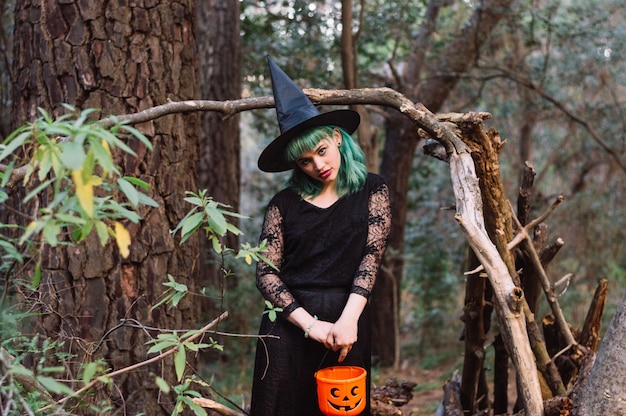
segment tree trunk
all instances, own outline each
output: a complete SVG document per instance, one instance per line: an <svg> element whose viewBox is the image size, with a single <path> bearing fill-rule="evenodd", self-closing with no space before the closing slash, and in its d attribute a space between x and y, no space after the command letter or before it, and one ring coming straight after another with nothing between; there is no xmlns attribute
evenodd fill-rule
<svg viewBox="0 0 626 416"><path fill-rule="evenodd" d="M164 292L163 284L169 274L192 290L197 273L197 239L181 246L168 230L173 230L189 208L183 200L184 190L196 190L195 166L198 152L198 117L194 114L175 114L137 126L154 144L152 154L135 142L129 143L139 156L117 158L123 174L138 177L151 184L151 195L159 204L159 208L145 208L140 211L142 222L127 225L132 241L129 258L122 259L112 243L103 248L95 237L77 246L44 249L42 284L38 288L38 302L32 307L42 313L35 323L36 330L44 336L63 341L66 349L77 356L68 364L76 376L79 363L103 358L110 369L116 370L146 359L146 343L155 333L123 326L109 333L123 318L136 320L143 325L160 328L194 328L198 310L190 299L183 299L178 308L149 310ZM65 112L60 103L68 103L80 109L101 108L102 116L132 113L169 101L196 99L197 79L194 0L136 2L93 0L21 0L16 4L14 41L16 81L13 96L13 125L19 125L37 116L37 106L57 115ZM162 365L157 365L127 374L114 380L95 395L93 403L107 402L122 414L170 414L172 399L160 397L153 381L155 373L174 383L171 360Z"/></svg>
<svg viewBox="0 0 626 416"><path fill-rule="evenodd" d="M424 25L413 46L414 51L408 64L408 76L397 89L411 100L423 103L431 112L438 112L459 81L459 74L463 74L474 62L477 52L503 17L514 0L486 0L480 4L456 38L440 55L439 60L428 66L424 56L430 48L428 43L442 3L438 0L429 1L427 16ZM385 136L385 147L382 159L381 174L387 179L390 191L393 223L389 239L389 247L397 252L400 259L404 251L404 230L406 223L406 212L408 188L408 178L411 173L410 167L419 141L415 126L409 121L397 115L389 114ZM373 338L381 341L374 343L373 348L383 363L391 364L396 346L391 344L393 327L388 322L374 323ZM390 301L393 297L392 288L379 284L372 301L374 314L381 312L383 308L390 309ZM399 260L394 265L393 270L400 288L403 272L403 262ZM428 79L428 84L420 85L420 79Z"/></svg>
<svg viewBox="0 0 626 416"><path fill-rule="evenodd" d="M574 400L574 416L592 416L599 415L616 416L626 414L626 403L624 399L626 390L626 296L624 296L613 317L600 346L591 371L585 380Z"/></svg>
<svg viewBox="0 0 626 416"><path fill-rule="evenodd" d="M200 60L200 94L203 99L219 101L226 101L240 98L242 86L241 69L240 20L240 3L236 0L211 0L198 2L198 45ZM241 151L240 138L239 116L235 115L225 119L219 112L203 112L201 116L200 147L201 156L198 168L198 181L200 189L207 189L210 196L215 200L231 206L233 211L239 212L240 204ZM236 276L230 276L225 283L220 268L221 259L212 251L209 241L202 239L201 244L202 283L211 289L212 299L221 299L220 287L227 282L231 288L236 285ZM222 244L235 249L239 244L238 236L229 232L223 239ZM206 311L213 315L221 309L218 304L216 308L208 306Z"/></svg>
<svg viewBox="0 0 626 416"><path fill-rule="evenodd" d="M398 308L400 295L400 284L404 263L402 255L404 251L404 228L406 224L407 208L406 199L409 175L405 172L411 172L412 157L406 158L405 152L414 152L418 140L416 128L410 127L414 137L405 142L389 140L391 136L404 136L406 126L403 115L391 112L387 127L387 137L381 169L381 173L386 179L389 186L392 221L388 244L387 256L386 262L390 272L385 280L379 275L374 289L372 293L372 326L373 352L383 365L393 365L396 360L395 334L399 323L399 316L395 312ZM409 150L406 144L411 144Z"/></svg>
<svg viewBox="0 0 626 416"><path fill-rule="evenodd" d="M341 21L342 25L341 40L341 58L344 86L347 89L356 89L358 86L358 52L357 47L358 39L353 32L353 26L361 27L362 21L355 25L353 19L353 4L352 0L342 0L342 12ZM366 156L367 171L376 172L380 169L379 152L380 148L377 139L377 134L376 130L372 125L370 116L365 106L361 105L355 105L350 107L359 113L361 120L357 132L359 143Z"/></svg>
<svg viewBox="0 0 626 416"><path fill-rule="evenodd" d="M475 414L478 410L478 394L481 376L484 374L486 333L485 328L484 316L486 276L479 273L467 276L465 302L463 317L465 328L464 334L465 350L463 365L461 392L461 402L464 412L471 415ZM476 268L477 259L471 254L471 262Z"/></svg>

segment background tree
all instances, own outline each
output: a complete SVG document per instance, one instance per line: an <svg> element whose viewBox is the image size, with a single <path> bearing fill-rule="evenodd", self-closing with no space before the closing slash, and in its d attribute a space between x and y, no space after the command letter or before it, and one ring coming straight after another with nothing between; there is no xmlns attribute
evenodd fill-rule
<svg viewBox="0 0 626 416"><path fill-rule="evenodd" d="M242 93L240 24L240 2L231 0L216 0L197 3L198 13L198 46L200 61L200 79L199 90L201 98L220 101L239 99ZM200 144L201 154L198 167L199 188L207 190L208 194L215 200L230 206L233 211L239 212L240 204L241 163L240 122L239 114L225 120L219 112L205 112L201 114ZM204 312L210 316L216 315L222 308L223 286L228 285L231 289L237 285L237 277L234 273L227 276L220 270L222 259L213 252L208 241L201 239L200 258L203 285L209 289L213 300L213 305L204 305ZM229 232L224 238L223 244L228 247L238 247L238 235ZM238 221L234 218L233 222L237 225Z"/></svg>
<svg viewBox="0 0 626 416"><path fill-rule="evenodd" d="M44 248L42 283L31 297L34 312L41 313L32 328L43 337L65 341L64 348L75 356L69 364L75 373L84 360L104 359L109 368L118 369L145 359L148 334L140 329L119 325L121 319L134 319L149 327L192 328L198 315L195 303L184 300L177 310L149 309L158 301L168 274L192 288L199 270L197 244L180 245L171 232L189 209L183 200L185 190L196 189L196 164L198 152L198 114L169 116L137 126L153 142L154 152L150 153L142 144L132 144L138 158L117 158L124 174L138 177L151 185L151 197L158 202L159 208L148 208L140 212L142 222L128 225L132 241L129 258L123 260L111 244L102 249L96 236L75 248L61 246ZM167 102L197 98L198 74L195 32L195 4L193 0L176 2L154 1L148 6L115 1L28 1L17 2L15 11L14 54L13 124L17 126L38 116L37 108L42 107L57 116L65 111L61 104L70 103L79 109L100 108L103 116L132 113ZM150 380L162 370L157 366L128 374L98 393L97 397L128 414L144 413L153 415L170 413L172 404L166 399L159 400L158 390ZM36 210L17 206L19 211L36 215ZM16 223L24 223L24 218L14 217ZM172 378L172 372L163 372L165 377Z"/></svg>
<svg viewBox="0 0 626 416"><path fill-rule="evenodd" d="M438 16L446 2L432 1L428 4L420 35L413 40L412 52L406 59L407 70L405 74L397 74L398 78L389 81L393 87L406 95L411 99L423 103L429 111L438 112L459 81L459 75L465 73L473 63L481 48L513 2L509 0L485 1L469 15L465 24L456 31L448 31L446 45L433 48L431 35L435 29ZM420 140L418 133L411 125L394 114L388 114L381 173L390 182L393 222L388 246L397 253L390 267L397 282L393 284L383 281L377 286L373 300L376 319L374 324L373 339L395 339L390 332L389 322L394 322L399 326L399 316L389 316L389 311L399 310L388 306L399 303L401 282L404 262L402 256L404 252L405 229L407 214L407 198L409 187L409 178L416 148ZM391 342L378 344L377 351L382 362L387 365L398 361L393 354ZM421 79L429 80L421 83Z"/></svg>
<svg viewBox="0 0 626 416"><path fill-rule="evenodd" d="M10 85L14 82L11 76L12 48L13 13L14 5L14 0L5 0L0 2L0 18L2 22L2 30L0 30L0 121L0 137L6 137L10 133L11 90Z"/></svg>
<svg viewBox="0 0 626 416"><path fill-rule="evenodd" d="M200 64L200 97L204 99L224 101L237 99L242 96L242 70L240 17L241 13L240 2L231 0L197 1L198 15L198 45ZM200 157L198 167L198 189L206 189L208 194L215 200L230 206L233 211L240 212L241 188L241 118L239 114L226 118L218 112L203 112L200 116ZM208 296L202 300L202 316L208 318L219 315L225 308L234 309L229 307L226 293L234 290L238 286L239 275L224 256L214 252L210 241L200 238L200 248L201 282L204 291ZM233 233L229 233L222 238L222 243L227 247L234 248L239 246L239 236ZM219 359L220 353L215 350L211 350L203 355L203 363L209 365L223 361ZM225 322L219 329L237 331L247 326L237 327L237 323ZM226 343L225 337L217 335L215 339L221 343ZM233 224L239 225L239 219L233 218ZM239 321L235 314L233 321Z"/></svg>

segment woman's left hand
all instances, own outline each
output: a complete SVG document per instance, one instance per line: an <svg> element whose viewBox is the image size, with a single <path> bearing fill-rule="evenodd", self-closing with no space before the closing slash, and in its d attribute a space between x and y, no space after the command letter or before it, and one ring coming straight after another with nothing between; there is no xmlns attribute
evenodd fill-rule
<svg viewBox="0 0 626 416"><path fill-rule="evenodd" d="M358 321L354 321L349 319L344 319L340 318L331 328L326 339L326 347L331 349L334 351L341 351L338 360L339 363L343 362L353 345L357 341L358 329Z"/></svg>

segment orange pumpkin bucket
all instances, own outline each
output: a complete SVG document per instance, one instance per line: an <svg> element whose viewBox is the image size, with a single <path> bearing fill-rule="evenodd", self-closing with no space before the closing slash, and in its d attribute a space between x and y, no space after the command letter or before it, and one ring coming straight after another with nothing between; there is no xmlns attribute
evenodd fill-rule
<svg viewBox="0 0 626 416"><path fill-rule="evenodd" d="M355 366L335 366L318 370L315 374L317 385L318 406L324 415L330 416L357 415L365 409L367 397L366 392L366 369Z"/></svg>

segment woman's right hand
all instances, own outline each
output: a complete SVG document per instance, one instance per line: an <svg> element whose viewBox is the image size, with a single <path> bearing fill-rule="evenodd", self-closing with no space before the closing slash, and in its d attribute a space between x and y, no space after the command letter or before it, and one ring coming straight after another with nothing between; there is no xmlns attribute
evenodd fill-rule
<svg viewBox="0 0 626 416"><path fill-rule="evenodd" d="M310 327L308 334L308 338L314 340L323 344L328 348L332 348L332 346L328 345L326 341L329 333L332 327L333 327L333 323L325 321L318 320Z"/></svg>

